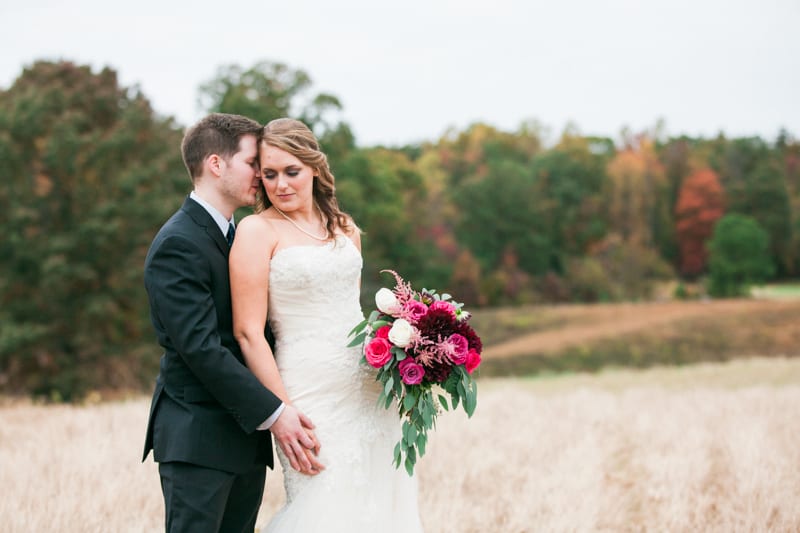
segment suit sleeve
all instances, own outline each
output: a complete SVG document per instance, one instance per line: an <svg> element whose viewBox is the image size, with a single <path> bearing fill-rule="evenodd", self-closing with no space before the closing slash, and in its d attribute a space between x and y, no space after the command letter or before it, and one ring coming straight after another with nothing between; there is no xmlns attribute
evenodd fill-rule
<svg viewBox="0 0 800 533"><path fill-rule="evenodd" d="M281 400L261 384L258 380L222 343L219 335L216 306L212 294L212 280L209 260L195 244L185 238L174 236L165 239L155 251L145 271L145 282L155 314L165 335L171 342L175 350L200 382L236 420L246 433L254 432L281 404Z"/></svg>

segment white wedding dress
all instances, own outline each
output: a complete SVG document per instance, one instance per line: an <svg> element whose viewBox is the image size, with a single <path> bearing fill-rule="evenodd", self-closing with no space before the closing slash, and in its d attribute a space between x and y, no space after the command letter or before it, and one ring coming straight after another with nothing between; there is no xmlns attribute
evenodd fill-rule
<svg viewBox="0 0 800 533"><path fill-rule="evenodd" d="M283 469L287 502L267 526L266 531L280 533L348 532L379 532L414 533L422 531L418 510L416 479L410 478L403 468L396 470L393 463L393 449L400 436L401 423L396 413L376 404L379 388L374 369L361 364L361 348L347 348L349 331L363 319L359 301L359 282L362 265L361 254L349 238L340 235L336 241L321 245L293 246L277 251L271 260L269 282L269 321L276 337L275 354L280 374L293 404L313 421L317 437L321 444L320 459L327 469L315 476L307 476L294 471L279 448L277 453Z"/></svg>

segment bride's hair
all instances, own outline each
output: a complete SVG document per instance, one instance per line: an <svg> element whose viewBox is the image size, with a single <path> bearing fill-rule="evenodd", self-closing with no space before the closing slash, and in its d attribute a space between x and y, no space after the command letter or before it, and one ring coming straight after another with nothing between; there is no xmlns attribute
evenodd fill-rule
<svg viewBox="0 0 800 533"><path fill-rule="evenodd" d="M288 118L280 118L270 121L263 129L260 140L262 144L275 147L289 153L314 170L313 189L313 197L326 219L327 230L332 238L337 228L347 233L351 231L350 217L339 209L338 202L335 195L335 178L329 167L326 154L321 151L317 140L312 131L301 121ZM272 205L266 193L262 182L256 197L255 212L260 213Z"/></svg>

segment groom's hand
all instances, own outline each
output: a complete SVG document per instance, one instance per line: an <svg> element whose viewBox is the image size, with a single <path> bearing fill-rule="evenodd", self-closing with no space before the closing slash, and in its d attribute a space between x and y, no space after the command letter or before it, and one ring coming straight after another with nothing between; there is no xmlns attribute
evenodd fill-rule
<svg viewBox="0 0 800 533"><path fill-rule="evenodd" d="M316 475L326 467L315 457L319 450L319 444L313 432L314 425L309 418L292 406L287 404L278 418L273 424L270 429L278 444L289 461L293 469L308 475Z"/></svg>

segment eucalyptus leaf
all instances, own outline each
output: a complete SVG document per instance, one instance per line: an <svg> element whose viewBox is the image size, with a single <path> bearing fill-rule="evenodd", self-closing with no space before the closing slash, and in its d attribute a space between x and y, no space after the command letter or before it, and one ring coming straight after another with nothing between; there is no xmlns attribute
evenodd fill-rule
<svg viewBox="0 0 800 533"><path fill-rule="evenodd" d="M446 398L443 395L439 394L438 397L439 403L443 408L446 412L449 410Z"/></svg>
<svg viewBox="0 0 800 533"><path fill-rule="evenodd" d="M368 322L366 319L362 321L357 325L348 333L348 337L349 337L364 329L367 326Z"/></svg>
<svg viewBox="0 0 800 533"><path fill-rule="evenodd" d="M411 461L410 457L407 457L405 461L405 468L409 476L413 476L413 473L414 463L415 462Z"/></svg>
<svg viewBox="0 0 800 533"><path fill-rule="evenodd" d="M427 436L424 434L420 434L418 437L417 442L417 446L419 454L421 458L425 453L427 441Z"/></svg>
<svg viewBox="0 0 800 533"><path fill-rule="evenodd" d="M357 346L363 343L366 337L366 332L363 332L359 334L346 346L348 347L352 347Z"/></svg>
<svg viewBox="0 0 800 533"><path fill-rule="evenodd" d="M394 450L394 460L395 468L399 467L399 466L401 462L401 444L402 443L398 442L395 447Z"/></svg>

